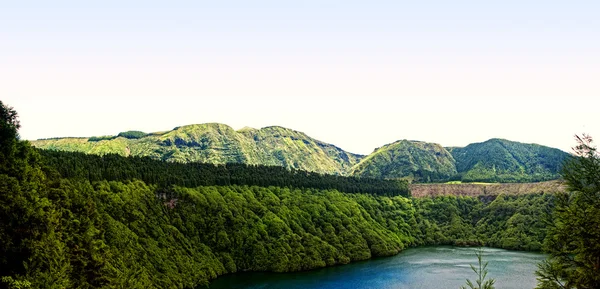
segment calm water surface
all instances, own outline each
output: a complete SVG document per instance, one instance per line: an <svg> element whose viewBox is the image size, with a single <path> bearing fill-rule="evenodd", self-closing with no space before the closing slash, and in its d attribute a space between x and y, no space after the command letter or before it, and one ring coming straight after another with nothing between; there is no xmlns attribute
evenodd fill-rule
<svg viewBox="0 0 600 289"><path fill-rule="evenodd" d="M348 288L357 289L366 288L413 289L423 289L458 288L464 285L467 278L475 282L476 274L470 269L469 264L477 265L476 248L440 247L409 248L396 256L353 263L347 265L325 268L311 271L295 273L241 273L220 277L210 284L211 289L231 288L278 289ZM488 269L488 277L496 279L496 289L523 288L533 288L536 284L535 274L536 264L544 259L546 255L535 253L510 251L485 247L484 260L489 262Z"/></svg>

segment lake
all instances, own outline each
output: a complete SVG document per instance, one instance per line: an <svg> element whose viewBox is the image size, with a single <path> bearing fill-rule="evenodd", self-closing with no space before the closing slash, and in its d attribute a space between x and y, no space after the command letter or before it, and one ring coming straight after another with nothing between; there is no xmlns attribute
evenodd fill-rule
<svg viewBox="0 0 600 289"><path fill-rule="evenodd" d="M347 265L324 268L305 272L287 273L271 273L255 272L239 273L220 277L210 284L210 289L235 288L277 289L346 288L426 289L457 288L464 285L467 278L475 282L476 276L468 264L477 265L476 248L436 246L430 247L410 248L395 256L374 259L352 263ZM534 288L536 284L536 277L534 273L537 268L536 264L545 259L545 255L537 253L513 251L491 248L485 248L484 261L488 261L488 277L496 279L495 287L499 289Z"/></svg>

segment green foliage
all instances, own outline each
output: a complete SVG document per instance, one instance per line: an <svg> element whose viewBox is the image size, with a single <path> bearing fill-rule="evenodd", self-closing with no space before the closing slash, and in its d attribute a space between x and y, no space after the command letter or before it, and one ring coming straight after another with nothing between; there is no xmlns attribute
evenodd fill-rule
<svg viewBox="0 0 600 289"><path fill-rule="evenodd" d="M17 132L20 127L20 121L19 123L17 112L11 107L6 105L0 101L0 138L3 142L0 148L4 148L8 145L3 141L11 142L18 138L18 134Z"/></svg>
<svg viewBox="0 0 600 289"><path fill-rule="evenodd" d="M68 268L61 253L64 248L59 240L62 231L59 226L62 211L52 203L49 196L52 186L52 181L47 179L44 171L39 162L39 155L25 142L16 140L18 124L16 112L8 113L3 113L0 123L3 132L0 136L0 143L5 145L0 155L1 164L0 169L0 276L4 276L3 282L12 287L24 287L30 284L35 288L45 288L46 284L65 284L65 273ZM8 111L13 110L0 103L1 111Z"/></svg>
<svg viewBox="0 0 600 289"><path fill-rule="evenodd" d="M91 142L107 141L112 140L116 138L115 136L110 136L106 135L108 136L95 136L88 138L88 141Z"/></svg>
<svg viewBox="0 0 600 289"><path fill-rule="evenodd" d="M569 278L568 276L571 272L571 268L567 265L562 263L557 260L548 259L543 261L538 265L538 269L536 272L538 284L535 288L542 289L558 289L573 288L573 284L568 284L565 280Z"/></svg>
<svg viewBox="0 0 600 289"><path fill-rule="evenodd" d="M327 189L335 189L350 193L367 193L390 196L401 195L406 196L410 195L407 181L397 180L386 180L328 175L297 170L289 170L282 167L272 166L250 166L242 164L234 164L218 165L198 163L190 163L186 164L165 162L156 160L146 157L132 157L126 158L112 154L101 156L56 151L40 150L46 162L56 169L63 177L85 179L90 181L113 180L117 181L139 179L151 184L157 184L162 186L175 185L191 187L211 185L251 185Z"/></svg>
<svg viewBox="0 0 600 289"><path fill-rule="evenodd" d="M555 199L553 194L542 194L521 196L505 196L501 195L487 205L483 211L477 225L477 232L479 236L486 236L486 244L492 246L515 250L540 251L546 234L546 229L548 218Z"/></svg>
<svg viewBox="0 0 600 289"><path fill-rule="evenodd" d="M546 234L546 216L551 209L554 199L553 194L532 194L519 196L509 195L470 197L440 196L441 197L413 199L413 205L416 211L415 241L417 245L431 245L442 244L464 246L479 246L483 244L489 246L515 250L539 251Z"/></svg>
<svg viewBox="0 0 600 289"><path fill-rule="evenodd" d="M3 276L0 280L1 281L6 284L9 289L17 289L30 288L32 283L26 280L22 281L23 280L16 280L14 279L10 276Z"/></svg>
<svg viewBox="0 0 600 289"><path fill-rule="evenodd" d="M198 162L217 164L237 163L251 165L277 166L320 173L386 179L394 179L401 178L416 182L438 182L453 181L476 182L534 182L557 179L563 162L568 155L560 150L533 144L526 144L499 139L494 139L481 143L471 144L463 148L445 148L437 144L415 141L402 140L380 147L367 157L347 152L333 145L316 140L303 133L289 129L275 126L258 129L246 128L236 131L226 125L214 123L178 127L170 131L147 134L140 131L127 131L115 136L92 137L86 140L78 138L62 138L39 140L33 142L34 146L44 149L79 152L102 155L109 154L118 154L124 156L146 156L158 160L183 163Z"/></svg>
<svg viewBox="0 0 600 289"><path fill-rule="evenodd" d="M314 172L341 175L346 175L350 168L359 161L362 156L346 152L338 147L313 139L303 133L280 127L266 127L259 130L255 129L244 129L236 132L230 127L222 124L211 123L178 127L168 132L147 134L137 131L121 132L118 137L111 136L90 138L86 141L74 138L37 140L33 142L34 146L45 149L71 151L102 155L110 153L114 153L125 156L147 156L157 160L185 163L192 162L199 162L216 164L237 163L252 165L281 166L290 169L297 169Z"/></svg>
<svg viewBox="0 0 600 289"><path fill-rule="evenodd" d="M117 137L123 137L129 139L139 139L144 137L148 135L148 134L141 131L125 131L127 132L122 132L117 135Z"/></svg>
<svg viewBox="0 0 600 289"><path fill-rule="evenodd" d="M578 145L574 149L574 156L565 164L562 174L568 186L568 191L557 195L554 213L554 219L548 229L548 233L545 242L545 249L551 254L551 258L540 266L538 273L539 288L600 288L600 158L590 136L585 135L581 137L577 136Z"/></svg>
<svg viewBox="0 0 600 289"><path fill-rule="evenodd" d="M419 182L429 182L446 180L453 176L457 173L454 163L454 160L448 151L441 146L436 144L414 141L402 140L382 147L377 149L353 168L352 174L357 176L390 179L407 178Z"/></svg>
<svg viewBox="0 0 600 289"><path fill-rule="evenodd" d="M3 131L0 142L6 144L0 154L0 264L1 286L43 288L195 288L222 274L244 271L268 271L283 272L305 270L396 254L408 246L434 244L478 245L482 242L533 250L544 236L541 213L549 210L553 200L552 195L461 197L448 196L418 199L408 198L407 182L333 176L268 166L193 164L169 163L141 157L123 157L113 154L100 156L61 152L35 150L28 143L17 139L16 113L7 113L0 121ZM272 127L269 136L279 134L285 139L287 131ZM117 138L125 143L129 139ZM256 133L248 130L239 133Z"/></svg>
<svg viewBox="0 0 600 289"><path fill-rule="evenodd" d="M471 264L470 267L477 276L476 282L475 280L476 285L468 278L466 282L469 289L494 289L494 285L495 281L494 279L486 279L488 272L487 268L488 262L483 263L483 256L484 250L480 247L476 254L478 261L478 266L476 267ZM468 288L462 285L461 289L466 289Z"/></svg>
<svg viewBox="0 0 600 289"><path fill-rule="evenodd" d="M436 144L403 140L381 147L365 158L353 168L352 174L359 176L365 176L379 178L404 178L417 182L440 182L451 181L458 182L519 182L536 182L555 179L559 178L559 171L568 154L559 150L534 144L526 144L498 139L492 139L486 142L471 144L463 148L444 148Z"/></svg>
<svg viewBox="0 0 600 289"><path fill-rule="evenodd" d="M20 123L16 112L12 107L4 105L0 100L0 173L10 173L13 175L17 173L16 171L19 167L14 164L20 162L18 155L20 150L18 147L18 130L20 127Z"/></svg>
<svg viewBox="0 0 600 289"><path fill-rule="evenodd" d="M492 139L485 142L471 144L463 148L452 148L451 153L456 161L456 168L459 173L459 179L465 182L534 182L557 179L563 163L569 155L561 150L533 144L526 144L500 139Z"/></svg>

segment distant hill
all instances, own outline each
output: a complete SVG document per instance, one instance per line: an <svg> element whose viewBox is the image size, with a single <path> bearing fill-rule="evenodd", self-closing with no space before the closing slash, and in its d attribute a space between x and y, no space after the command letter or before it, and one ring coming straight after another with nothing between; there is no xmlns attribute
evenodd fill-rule
<svg viewBox="0 0 600 289"><path fill-rule="evenodd" d="M562 164L568 156L568 154L558 149L543 146L535 144L527 144L501 139L491 139L485 142L470 144L463 148L451 148L450 152L456 161L456 168L459 174L460 180L467 182L481 181L484 182L526 182L552 180L558 178Z"/></svg>
<svg viewBox="0 0 600 289"><path fill-rule="evenodd" d="M419 182L426 182L446 180L456 175L457 173L454 160L451 154L441 145L417 141L401 140L384 146L375 150L374 152L366 157L352 169L351 173L356 176L376 178L392 179L397 178L407 178Z"/></svg>
<svg viewBox="0 0 600 289"><path fill-rule="evenodd" d="M462 148L457 147L445 148L438 144L418 141L401 140L378 148L368 156L364 156L347 152L334 145L314 139L301 132L282 127L274 126L258 129L246 128L236 131L227 125L215 123L180 126L165 132L146 133L139 131L122 132L115 136L104 136L84 138L58 138L33 141L34 146L44 149L82 152L92 154L101 154L113 153L125 156L148 156L156 159L174 162L201 162L218 164L233 163L240 163L252 165L272 165L321 173L387 179L403 178L416 182L442 182L450 180L459 180L465 182L533 182L557 179L562 163L569 155L560 150L535 144L528 144L500 139L493 139L480 143L474 143Z"/></svg>
<svg viewBox="0 0 600 289"><path fill-rule="evenodd" d="M404 140L389 144L377 149L371 154L366 157L352 169L351 173L357 176L388 179L403 178L418 182L435 182L453 180L468 182L490 182L511 183L534 182L553 180L560 177L560 169L568 154L560 150L535 144L528 144L500 139L492 139L484 142L471 144L463 148L457 147L445 148L437 144Z"/></svg>
<svg viewBox="0 0 600 289"><path fill-rule="evenodd" d="M119 136L110 136L83 138L60 138L32 141L34 146L45 149L83 152L93 154L102 154L113 153L125 156L149 156L156 159L178 162L202 162L219 164L234 163L273 165L322 173L345 175L363 156L347 152L335 146L312 138L301 132L281 127L273 126L260 129L245 128L237 131L226 125L215 123L181 126L170 131L146 134L136 131L120 133Z"/></svg>

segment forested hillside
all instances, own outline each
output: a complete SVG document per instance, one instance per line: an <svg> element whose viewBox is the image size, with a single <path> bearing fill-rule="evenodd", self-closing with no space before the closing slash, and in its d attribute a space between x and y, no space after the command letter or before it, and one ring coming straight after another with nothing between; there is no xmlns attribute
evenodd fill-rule
<svg viewBox="0 0 600 289"><path fill-rule="evenodd" d="M300 188L335 189L350 193L365 193L392 196L400 195L409 196L408 182L403 180L386 180L370 178L345 177L298 170L291 170L278 166L271 166L236 164L228 164L220 165L201 163L174 163L155 160L148 157L124 157L114 154L108 154L100 156L80 153L44 150L38 150L46 163L59 172L62 177L89 181L93 182L102 180L121 181L138 179L150 184L154 184L164 187L171 185L176 185L189 187L219 185L256 185L265 187L272 186Z"/></svg>
<svg viewBox="0 0 600 289"><path fill-rule="evenodd" d="M351 174L357 176L387 179L394 179L403 178L418 182L427 182L444 181L449 179L457 174L454 160L448 151L440 145L417 141L402 140L389 144L377 149L371 154L366 157L352 169Z"/></svg>
<svg viewBox="0 0 600 289"><path fill-rule="evenodd" d="M278 166L293 169L298 169L320 173L344 175L362 156L346 152L338 147L313 139L303 133L286 128L273 126L260 129L245 128L237 131L226 125L213 123L177 127L171 131L146 134L138 131L121 132L116 136L93 137L87 138L60 138L33 141L34 146L45 149L79 152L102 155L111 153L126 156L146 156L159 160L184 163L193 162L200 162L217 164L240 163L251 165Z"/></svg>
<svg viewBox="0 0 600 289"><path fill-rule="evenodd" d="M144 157L171 162L225 164L232 163L263 166L277 166L319 173L385 179L403 179L418 183L437 182L456 180L467 182L534 182L558 179L560 169L568 154L557 149L534 144L527 144L498 139L494 139L481 143L471 144L463 148L445 148L438 144L415 141L401 140L378 148L367 157L347 152L333 145L316 140L303 133L281 127L267 127L260 129L245 128L237 131L223 124L211 123L178 127L168 132L145 133L140 131L121 132L117 135L85 138L58 138L33 141L34 146L48 150L79 152L100 155L111 154Z"/></svg>
<svg viewBox="0 0 600 289"><path fill-rule="evenodd" d="M537 182L558 179L560 175L560 170L569 155L560 150L535 144L527 144L499 139L492 139L482 143L471 144L463 148L444 148L437 144L404 140L383 146L364 158L352 169L351 174L358 176L365 176L375 178L392 179L403 178L419 183L455 181L469 182L512 183Z"/></svg>
<svg viewBox="0 0 600 289"><path fill-rule="evenodd" d="M456 168L459 173L459 179L466 182L480 181L487 182L528 182L549 180L558 178L562 166L569 155L560 150L535 144L526 144L500 139L492 139L485 142L471 144L463 148L454 148L449 150L456 161Z"/></svg>
<svg viewBox="0 0 600 289"><path fill-rule="evenodd" d="M554 200L553 194L533 194L524 196L446 197L414 199L397 194L369 192L371 185L399 184L392 181L367 182L361 187L363 179L320 176L329 188L321 189L318 182L293 183L319 176L299 171L274 170L273 179L254 180L255 173L271 167L224 166L213 166L220 177L203 179L215 173L208 173L199 178L185 172L201 172L205 167L193 164L172 164L148 159L107 155L103 157L72 153L39 153L26 142L17 140L18 118L13 110L1 104L0 141L0 286L12 288L193 288L222 274L248 270L289 271L304 270L397 253L408 246L439 244L485 244L514 249L538 250L545 235L544 222ZM276 186L239 184L253 181L276 185L283 172L301 175ZM353 184L360 189L351 193Z"/></svg>

